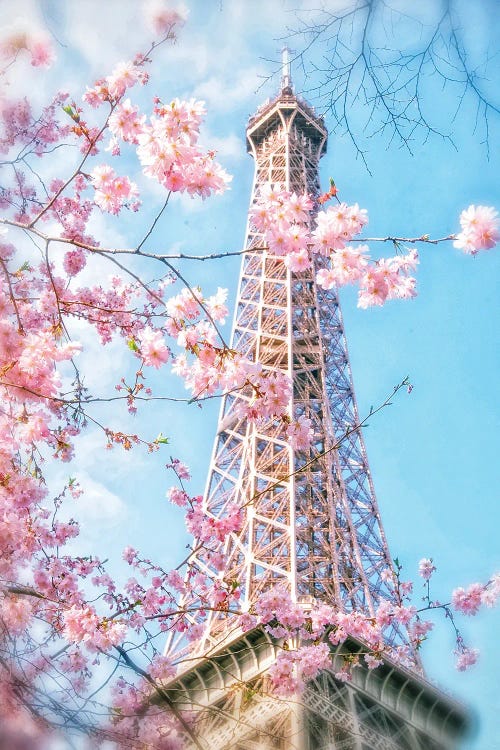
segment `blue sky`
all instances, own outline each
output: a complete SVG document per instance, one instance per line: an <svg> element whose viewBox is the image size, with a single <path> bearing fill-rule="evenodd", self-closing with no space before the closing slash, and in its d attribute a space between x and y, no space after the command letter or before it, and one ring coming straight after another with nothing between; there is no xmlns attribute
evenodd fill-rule
<svg viewBox="0 0 500 750"><path fill-rule="evenodd" d="M382 400L408 374L415 388L411 394L401 393L392 406L375 417L365 431L368 456L391 552L403 562L408 577L415 577L419 558L432 556L438 569L433 597L445 601L454 586L484 580L500 566L498 535L498 413L496 393L498 354L497 251L467 258L449 245L422 247L417 299L366 311L357 309L353 290L342 291L341 298L356 393L361 416ZM208 114L203 141L219 151L219 158L234 178L229 193L204 203L177 197L149 242L149 249L205 253L242 248L253 173L253 161L246 154L244 134L247 119L264 99L277 91L277 80L264 81L274 71L282 38L295 19L291 9L313 7L316 3L227 0L187 2L191 13L175 47L162 50L156 58L150 88L137 99L197 96L207 102ZM458 229L458 213L471 203L500 206L498 124L492 124L490 160L486 155L480 123L474 134L474 104L468 101L453 125L456 149L438 139L412 143L413 155L377 136L367 142L370 175L342 131L331 133L322 171L325 186L333 175L346 202L357 202L369 211L368 237L390 234L443 236ZM180 560L187 542L180 513L166 505L165 490L173 482L163 468L169 450L154 457L104 453L102 437L92 431L79 441L77 466L88 491L81 503L84 542L103 556L118 560L122 548L129 543L168 567ZM140 2L32 3L22 0L3 8L9 24L19 14L30 23L45 23L59 41L57 67L36 79L35 98L62 86L78 97L92 78L109 73L114 63L146 47L149 36L142 23ZM465 639L482 652L481 662L466 675L454 670L452 631L441 621L423 653L427 675L469 705L478 719L478 734L463 745L468 750L498 750L498 637L500 616L496 609L462 624ZM202 406L173 406L166 401L153 405L135 420L133 428L154 438L160 431L171 438L171 452L189 464L194 475L189 487L195 495L203 490L219 406L214 400ZM465 37L475 64L485 48L498 54L498 14L492 2L479 2L468 11ZM130 360L120 344L113 344L106 357L89 341L91 351L81 359L89 368L89 384L111 391ZM213 294L218 285L228 286L233 304L239 263L233 260L182 266L189 279ZM145 232L132 214L116 222L103 221L95 229L103 231L109 242L132 246ZM136 161L129 164L144 194L145 216L153 217L161 204L161 194L142 177ZM447 91L430 81L426 106L440 122L449 104ZM154 386L171 395L185 395L175 379L161 374ZM398 33L404 44L416 44L404 23ZM305 84L300 70L294 70L296 91ZM30 87L27 68L16 85ZM131 422L123 410L106 416ZM429 19L436 2L421 3ZM391 248L372 246L373 254L391 253ZM354 123L362 127L363 117L353 109ZM158 271L153 267L140 269L151 277ZM301 41L295 37L291 45L298 50Z"/></svg>

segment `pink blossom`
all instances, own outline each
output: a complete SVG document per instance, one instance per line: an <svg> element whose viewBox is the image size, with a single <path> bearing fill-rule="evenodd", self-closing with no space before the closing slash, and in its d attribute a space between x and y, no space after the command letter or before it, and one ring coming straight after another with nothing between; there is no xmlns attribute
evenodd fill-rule
<svg viewBox="0 0 500 750"><path fill-rule="evenodd" d="M410 627L410 632L412 636L415 640L421 640L432 630L434 626L433 622L421 620L420 618L416 618L412 623Z"/></svg>
<svg viewBox="0 0 500 750"><path fill-rule="evenodd" d="M327 643L323 642L317 645L301 647L298 651L300 676L305 682L315 678L321 670L328 669L331 665L330 647Z"/></svg>
<svg viewBox="0 0 500 750"><path fill-rule="evenodd" d="M119 104L109 118L109 128L111 133L127 142L137 144L139 135L142 131L146 119L146 115L139 115L139 108L131 104L130 99L127 99Z"/></svg>
<svg viewBox="0 0 500 750"><path fill-rule="evenodd" d="M419 561L419 575L427 582L431 577L436 568L433 564L432 559L424 558Z"/></svg>
<svg viewBox="0 0 500 750"><path fill-rule="evenodd" d="M86 259L85 252L80 248L75 248L75 249L67 252L64 257L63 264L64 269L69 276L75 276L86 266Z"/></svg>
<svg viewBox="0 0 500 750"><path fill-rule="evenodd" d="M328 290L333 288L338 284L337 276L335 272L332 268L322 268L317 272L316 277L316 283L322 288Z"/></svg>
<svg viewBox="0 0 500 750"><path fill-rule="evenodd" d="M204 303L205 306L214 320L223 324L228 314L228 310L225 304L227 298L228 290L219 287L216 294L208 298Z"/></svg>
<svg viewBox="0 0 500 750"><path fill-rule="evenodd" d="M283 615L291 605L290 593L283 587L277 586L267 591L263 592L254 605L255 612L264 624L276 619L280 622Z"/></svg>
<svg viewBox="0 0 500 750"><path fill-rule="evenodd" d="M65 672L79 672L85 670L87 667L87 659L78 648L74 648L67 651L64 656L61 665Z"/></svg>
<svg viewBox="0 0 500 750"><path fill-rule="evenodd" d="M369 253L369 249L367 245L360 245L356 247L348 246L333 250L330 257L331 268L335 273L338 285L343 285L356 282L361 278L368 264Z"/></svg>
<svg viewBox="0 0 500 750"><path fill-rule="evenodd" d="M0 619L7 630L12 635L19 635L26 627L30 621L33 613L33 609L31 604L27 597L23 598L14 596L5 596L0 599Z"/></svg>
<svg viewBox="0 0 500 750"><path fill-rule="evenodd" d="M187 640L191 642L195 642L202 638L203 634L205 630L206 626L204 622L198 622L197 624L191 625L189 629L186 634Z"/></svg>
<svg viewBox="0 0 500 750"><path fill-rule="evenodd" d="M466 253L475 254L480 250L493 248L500 238L499 223L498 212L492 207L471 205L460 214L460 223L463 231L457 235L454 243L454 247L461 249Z"/></svg>
<svg viewBox="0 0 500 750"><path fill-rule="evenodd" d="M175 676L176 672L176 668L167 656L156 655L149 666L149 673L154 679L165 680Z"/></svg>
<svg viewBox="0 0 500 750"><path fill-rule="evenodd" d="M277 659L271 666L269 670L269 674L274 690L278 695L285 696L291 696L302 688L302 684L296 672L296 665L297 659L294 651L284 651L278 655Z"/></svg>
<svg viewBox="0 0 500 750"><path fill-rule="evenodd" d="M393 583L394 581L394 572L391 568L387 567L382 571L381 575L381 579L386 582L389 583Z"/></svg>
<svg viewBox="0 0 500 750"><path fill-rule="evenodd" d="M140 353L145 365L154 367L158 370L162 365L167 362L170 356L170 350L165 344L162 332L158 330L153 330L150 326L146 326L138 335L138 339L140 348Z"/></svg>
<svg viewBox="0 0 500 750"><path fill-rule="evenodd" d="M31 58L31 64L35 67L42 67L49 68L55 59L55 54L50 39L42 32L38 31L34 33L24 30L20 30L11 34L1 40L0 49L0 55L4 58L15 58L20 51L25 50L28 52Z"/></svg>
<svg viewBox="0 0 500 750"><path fill-rule="evenodd" d="M258 389L258 395L255 396L258 401L258 416L263 417L280 416L288 406L289 400L291 396L291 382L289 377L281 371L265 373L256 380L255 384Z"/></svg>
<svg viewBox="0 0 500 750"><path fill-rule="evenodd" d="M167 300L166 305L167 314L173 318L180 321L185 319L189 320L193 320L200 316L201 309L200 305L202 298L198 290L184 288L179 294Z"/></svg>
<svg viewBox="0 0 500 750"><path fill-rule="evenodd" d="M185 491L177 487L171 487L167 492L167 496L170 501L174 504L180 507L185 507L188 502L188 497Z"/></svg>
<svg viewBox="0 0 500 750"><path fill-rule="evenodd" d="M68 489L73 499L77 499L82 496L83 492L83 487L82 489L81 485L73 478L69 480Z"/></svg>
<svg viewBox="0 0 500 750"><path fill-rule="evenodd" d="M116 66L111 75L107 77L107 85L111 97L118 100L124 93L126 89L134 86L137 81L141 79L141 71L133 62L130 61L126 62L121 62Z"/></svg>
<svg viewBox="0 0 500 750"><path fill-rule="evenodd" d="M183 592L185 589L185 584L184 580L177 570L172 570L167 574L166 579L167 584L179 592Z"/></svg>
<svg viewBox="0 0 500 750"><path fill-rule="evenodd" d="M142 69L143 62L142 58L135 61L120 62L115 68L110 75L103 79L98 80L92 88L87 87L87 90L82 99L93 107L99 107L103 102L112 101L116 104L123 96L126 90L132 87L138 82L144 85L148 79L148 74Z"/></svg>
<svg viewBox="0 0 500 750"><path fill-rule="evenodd" d="M348 682L352 681L352 674L350 665L345 665L342 669L334 674L336 680L340 682Z"/></svg>
<svg viewBox="0 0 500 750"><path fill-rule="evenodd" d="M311 610L309 617L311 621L311 627L314 634L320 633L325 627L327 625L334 623L336 619L336 611L334 607L326 604L319 604Z"/></svg>
<svg viewBox="0 0 500 750"><path fill-rule="evenodd" d="M451 597L452 605L456 610L466 615L475 615L478 611L481 605L481 600L485 587L479 583L473 583L466 589L460 587L454 590Z"/></svg>
<svg viewBox="0 0 500 750"><path fill-rule="evenodd" d="M407 625L415 615L417 611L414 606L395 606L393 609L394 619L403 624Z"/></svg>
<svg viewBox="0 0 500 750"><path fill-rule="evenodd" d="M477 649L473 649L464 647L460 650L455 652L456 657L457 655L456 667L458 671L466 671L469 667L474 665L477 661L479 656L479 652Z"/></svg>
<svg viewBox="0 0 500 750"><path fill-rule="evenodd" d="M383 663L383 660L377 656L373 654L365 654L364 656L364 660L367 665L369 669L374 669Z"/></svg>
<svg viewBox="0 0 500 750"><path fill-rule="evenodd" d="M231 178L214 160L214 152L203 152L198 146L199 128L204 110L203 103L192 100L188 102L177 100L157 108L149 123L142 126L142 131L137 137L138 144L137 154L147 176L157 180L167 189L174 192L187 191L191 196L198 195L204 198L213 193L223 192Z"/></svg>
<svg viewBox="0 0 500 750"><path fill-rule="evenodd" d="M36 411L28 415L26 422L22 422L19 429L19 437L23 442L28 443L38 442L43 439L50 439L49 421L46 414L40 411Z"/></svg>
<svg viewBox="0 0 500 750"><path fill-rule="evenodd" d="M286 432L287 436L290 440L292 447L297 450L307 450L311 445L314 435L314 431L312 427L312 420L302 415L295 421L290 423L287 427Z"/></svg>
<svg viewBox="0 0 500 750"><path fill-rule="evenodd" d="M47 68L51 66L55 59L55 53L52 45L49 39L38 34L37 36L28 37L27 48L31 56L31 65L35 67L42 67Z"/></svg>
<svg viewBox="0 0 500 750"><path fill-rule="evenodd" d="M393 603L386 599L382 599L377 607L376 616L376 621L379 626L384 627L388 626L393 622L394 618L394 612L395 608Z"/></svg>
<svg viewBox="0 0 500 750"><path fill-rule="evenodd" d="M88 641L94 637L100 622L95 610L91 607L85 607L73 606L66 611L64 615L64 628L63 635L69 641L77 643L83 641Z"/></svg>
<svg viewBox="0 0 500 750"><path fill-rule="evenodd" d="M389 296L389 287L386 279L380 268L374 267L370 267L362 277L360 281L361 289L358 298L358 307L365 308L372 306L382 306Z"/></svg>
<svg viewBox="0 0 500 750"><path fill-rule="evenodd" d="M287 202L287 210L291 220L299 224L305 223L309 221L310 212L313 210L313 203L310 197L306 194L298 194L292 193Z"/></svg>
<svg viewBox="0 0 500 750"><path fill-rule="evenodd" d="M282 651L279 655L269 671L272 685L276 694L282 696L290 696L303 690L306 682L316 677L320 671L331 668L331 659L329 645L323 642L313 646L303 646L296 650Z"/></svg>
<svg viewBox="0 0 500 750"><path fill-rule="evenodd" d="M481 595L481 602L484 606L491 607L495 606L497 602L500 597L500 574L496 573L498 574L493 575L489 582L486 585Z"/></svg>
<svg viewBox="0 0 500 750"><path fill-rule="evenodd" d="M368 220L366 211L359 208L358 203L352 206L342 203L336 206L330 206L326 210L319 212L316 218L316 227L311 234L315 251L323 255L327 255L333 250L343 249L353 237L359 233Z"/></svg>
<svg viewBox="0 0 500 750"><path fill-rule="evenodd" d="M308 249L309 233L306 225L309 218L307 207L311 205L310 199L306 196L299 196L276 186L269 185L262 187L259 199L250 211L250 216L257 229L262 232L271 252L280 256L286 256L286 264L293 272L299 272L310 267L311 261Z"/></svg>
<svg viewBox="0 0 500 750"><path fill-rule="evenodd" d="M125 561L130 565L132 565L136 559L138 555L137 551L132 547L128 546L123 551L122 556Z"/></svg>
<svg viewBox="0 0 500 750"><path fill-rule="evenodd" d="M156 35L162 36L171 32L174 26L180 26L185 22L187 15L187 11L183 5L176 9L172 8L170 3L165 0L149 0L145 8L146 16L149 25Z"/></svg>
<svg viewBox="0 0 500 750"><path fill-rule="evenodd" d="M91 179L95 188L94 201L96 205L106 212L117 215L123 206L127 205L133 208L137 201L138 192L137 187L127 176L117 176L112 168L107 165L100 165L95 167L91 174Z"/></svg>
<svg viewBox="0 0 500 750"><path fill-rule="evenodd" d="M299 273L311 267L312 263L311 259L308 252L306 248L304 248L298 251L293 251L288 254L285 260L286 265L290 268L291 271L295 273Z"/></svg>
<svg viewBox="0 0 500 750"><path fill-rule="evenodd" d="M408 597L412 594L413 590L413 582L411 581L401 581L399 585L399 588L402 596Z"/></svg>
<svg viewBox="0 0 500 750"><path fill-rule="evenodd" d="M235 504L231 504L226 507L224 515L217 517L211 515L203 509L201 502L202 498L193 498L191 508L186 515L186 527L191 534L201 541L208 541L213 538L222 541L232 532L239 532L243 521L243 511Z"/></svg>
<svg viewBox="0 0 500 750"><path fill-rule="evenodd" d="M191 478L190 471L187 465L182 462L178 459L174 459L172 462L172 467L179 478L179 479L183 479L188 480Z"/></svg>
<svg viewBox="0 0 500 750"><path fill-rule="evenodd" d="M241 615L238 620L240 628L244 631L249 631L256 627L257 623L257 618L247 612Z"/></svg>

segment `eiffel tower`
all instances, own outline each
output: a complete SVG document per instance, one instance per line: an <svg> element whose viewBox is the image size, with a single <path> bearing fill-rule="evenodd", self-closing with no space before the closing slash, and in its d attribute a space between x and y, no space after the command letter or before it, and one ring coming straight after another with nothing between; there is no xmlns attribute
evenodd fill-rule
<svg viewBox="0 0 500 750"><path fill-rule="evenodd" d="M243 390L227 394L223 399L204 499L204 509L215 517L224 515L229 504L237 504L247 509L242 531L229 534L222 546L226 567L218 573L203 550L194 545L193 566L226 582L237 581L241 591L241 609L249 612L261 593L282 585L305 611L324 601L343 612L359 612L372 617L381 600L395 601L393 569L367 461L354 392L341 311L336 291L320 289L315 282L316 268L293 274L267 247L249 217L231 346L269 371L284 371L294 381L289 407L295 419L303 415L312 420L315 440L309 451L293 450L281 424L261 425L247 422L240 407L252 396ZM185 739L186 748L235 750L443 750L456 747L469 722L462 707L425 681L417 654L404 662L388 658L373 671L358 665L347 683L334 677L346 660L363 653L363 645L352 638L331 649L332 667L307 684L304 694L285 701L269 693L267 673L284 644L259 627L244 631L226 613L214 611L207 615L203 637L186 649L173 637L166 650L175 658L189 657L167 689L170 702L192 717L192 730ZM296 193L319 197L318 161L326 153L327 135L324 122L292 89L288 53L285 48L280 93L259 108L247 125L247 146L256 163L251 206L257 201L264 185L278 185ZM406 630L392 626L385 636L388 647L410 645Z"/></svg>

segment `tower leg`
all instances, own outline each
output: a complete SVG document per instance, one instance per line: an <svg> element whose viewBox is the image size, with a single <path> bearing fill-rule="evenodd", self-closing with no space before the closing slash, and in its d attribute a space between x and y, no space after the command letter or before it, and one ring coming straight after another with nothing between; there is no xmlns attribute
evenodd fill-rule
<svg viewBox="0 0 500 750"><path fill-rule="evenodd" d="M352 740L353 744L352 746L353 750L363 750L361 739L360 723L356 705L354 692L351 688L348 691L349 698L349 702L353 724L353 728L354 728Z"/></svg>
<svg viewBox="0 0 500 750"><path fill-rule="evenodd" d="M306 724L304 720L304 709L299 703L293 703L291 708L290 723L290 739L288 747L292 750L313 750L309 743L306 728Z"/></svg>

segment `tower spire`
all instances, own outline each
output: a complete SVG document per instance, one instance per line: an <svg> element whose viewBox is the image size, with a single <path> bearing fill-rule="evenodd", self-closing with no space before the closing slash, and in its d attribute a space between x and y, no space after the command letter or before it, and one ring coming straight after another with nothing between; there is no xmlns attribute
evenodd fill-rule
<svg viewBox="0 0 500 750"><path fill-rule="evenodd" d="M293 52L286 44L281 50L282 60L281 90L288 89L293 89L291 74L291 62L290 57Z"/></svg>

